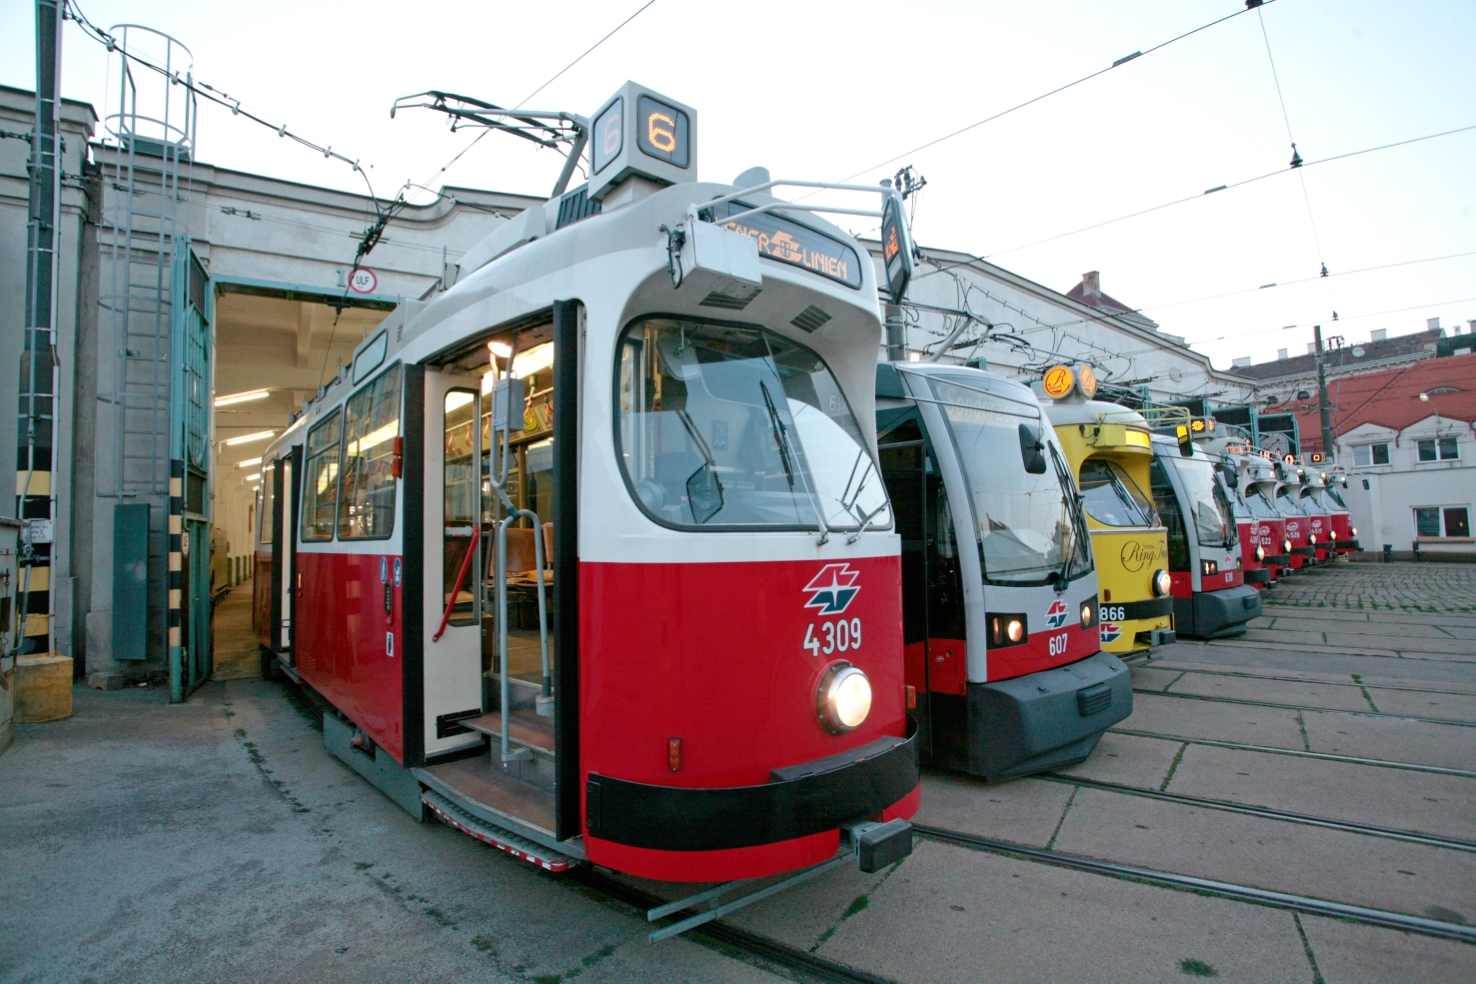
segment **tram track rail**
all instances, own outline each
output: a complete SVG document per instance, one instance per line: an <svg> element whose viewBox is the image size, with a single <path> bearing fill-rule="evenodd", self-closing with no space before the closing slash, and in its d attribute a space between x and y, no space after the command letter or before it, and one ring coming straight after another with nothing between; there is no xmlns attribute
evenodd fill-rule
<svg viewBox="0 0 1476 984"><path fill-rule="evenodd" d="M1476 841L1447 837L1398 828L1392 828L1278 810L1271 808L1176 793L1054 773L1045 773L1036 777L1052 782L1189 806L1378 837L1446 849L1476 853Z"/></svg>
<svg viewBox="0 0 1476 984"><path fill-rule="evenodd" d="M1024 845L929 825L913 825L917 834L938 842L1071 870L1082 871L1165 888L1186 891L1284 910L1338 919L1476 945L1476 927L1402 913L1185 875Z"/></svg>
<svg viewBox="0 0 1476 984"><path fill-rule="evenodd" d="M1189 744L1257 752L1303 758L1423 772L1467 778L1476 778L1476 771L1396 761L1259 745L1214 739L1201 738L1113 727L1107 733L1177 742Z"/></svg>
<svg viewBox="0 0 1476 984"><path fill-rule="evenodd" d="M828 984L898 984L891 979L821 957L762 934L742 929L715 919L689 931L709 938L767 962L801 974L810 979ZM665 904L667 900L603 875L580 864L563 876L572 878L587 887L640 910L649 910Z"/></svg>
<svg viewBox="0 0 1476 984"><path fill-rule="evenodd" d="M1133 666L1167 673L1178 672L1181 677L1187 674L1221 677L1239 680L1281 682L1308 685L1412 693L1424 693L1448 696L1476 697L1476 690L1455 690L1413 686L1403 686L1390 683L1370 683L1366 681L1321 680L1309 678L1194 668L1186 668L1181 664L1170 666L1155 666L1151 656L1142 661L1132 663ZM1157 693L1167 691L1148 691Z"/></svg>
<svg viewBox="0 0 1476 984"><path fill-rule="evenodd" d="M1349 714L1366 717L1394 719L1452 726L1476 728L1476 721L1438 718L1370 710L1339 708L1256 700L1247 698L1236 698L1139 688L1133 688L1133 693L1182 699L1303 711Z"/></svg>

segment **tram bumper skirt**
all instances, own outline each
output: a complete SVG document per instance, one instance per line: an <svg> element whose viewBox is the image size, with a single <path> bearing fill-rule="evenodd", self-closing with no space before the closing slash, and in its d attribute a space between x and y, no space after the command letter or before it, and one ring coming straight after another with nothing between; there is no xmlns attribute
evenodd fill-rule
<svg viewBox="0 0 1476 984"><path fill-rule="evenodd" d="M1294 546L1291 551L1292 555L1315 556L1318 548L1309 544L1308 545Z"/></svg>
<svg viewBox="0 0 1476 984"><path fill-rule="evenodd" d="M1263 568L1245 570L1244 575L1244 579L1247 584L1268 584L1270 580L1270 570Z"/></svg>
<svg viewBox="0 0 1476 984"><path fill-rule="evenodd" d="M1129 667L1114 655L1104 651L1072 664L1001 681L968 684L966 696L931 694L929 702L933 727L933 761L939 765L975 774L991 783L1082 762L1094 748L1103 731L1131 715L1133 698Z"/></svg>
<svg viewBox="0 0 1476 984"><path fill-rule="evenodd" d="M1260 591L1245 584L1210 592L1196 592L1188 598L1176 598L1175 627L1182 635L1202 638L1219 638L1245 634L1248 621L1262 614Z"/></svg>
<svg viewBox="0 0 1476 984"><path fill-rule="evenodd" d="M676 787L634 782L591 773L586 784L586 823L590 836L633 847L670 851L704 851L761 846L832 830L873 816L911 794L921 781L915 725L909 717L907 738L884 737L857 749L774 771L768 784L742 787Z"/></svg>

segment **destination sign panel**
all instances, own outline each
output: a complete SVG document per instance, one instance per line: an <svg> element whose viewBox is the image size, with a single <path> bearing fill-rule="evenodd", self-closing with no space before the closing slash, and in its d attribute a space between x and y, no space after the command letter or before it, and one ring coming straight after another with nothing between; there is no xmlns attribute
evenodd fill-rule
<svg viewBox="0 0 1476 984"><path fill-rule="evenodd" d="M596 120L592 129L593 133L592 159L594 172L599 173L618 156L623 144L623 99L618 96Z"/></svg>
<svg viewBox="0 0 1476 984"><path fill-rule="evenodd" d="M745 216L733 222L724 222L725 217L749 211L753 206L736 201L709 208L717 222L726 228L754 238L761 256L802 268L854 288L862 287L861 261L856 251L845 243L792 221L767 212Z"/></svg>
<svg viewBox="0 0 1476 984"><path fill-rule="evenodd" d="M637 100L638 112L637 138L640 149L649 156L683 168L688 167L690 155L689 127L687 113L642 94Z"/></svg>

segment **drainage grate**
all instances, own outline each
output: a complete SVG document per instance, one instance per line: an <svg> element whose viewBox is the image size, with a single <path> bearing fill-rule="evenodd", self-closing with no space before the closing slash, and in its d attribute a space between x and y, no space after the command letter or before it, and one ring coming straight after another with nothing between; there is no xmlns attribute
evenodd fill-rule
<svg viewBox="0 0 1476 984"><path fill-rule="evenodd" d="M1086 717L1110 708L1112 704L1112 689L1106 682L1097 685L1079 690L1076 694L1079 712L1082 717Z"/></svg>
<svg viewBox="0 0 1476 984"><path fill-rule="evenodd" d="M811 334L833 318L830 315L816 305L810 305L792 320L791 324Z"/></svg>
<svg viewBox="0 0 1476 984"><path fill-rule="evenodd" d="M755 297L761 292L761 288L734 283L726 287L708 294L699 304L703 306L731 310L742 310L748 306Z"/></svg>

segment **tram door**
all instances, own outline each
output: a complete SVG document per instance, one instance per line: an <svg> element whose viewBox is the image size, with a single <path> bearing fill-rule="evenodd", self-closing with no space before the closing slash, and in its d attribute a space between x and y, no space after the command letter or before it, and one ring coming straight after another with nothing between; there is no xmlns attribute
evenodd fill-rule
<svg viewBox="0 0 1476 984"><path fill-rule="evenodd" d="M272 554L270 586L270 645L273 650L288 656L288 665L296 665L291 655L294 600L296 596L296 506L300 489L299 462L303 451L300 445L292 448L288 454L274 462L270 478L272 485L267 501L273 510L270 538Z"/></svg>
<svg viewBox="0 0 1476 984"><path fill-rule="evenodd" d="M962 582L951 510L941 474L915 408L885 422L879 438L880 463L902 540L904 642L907 684L916 688L921 750L925 758L933 754L934 725L951 718L949 705L966 694L967 651Z"/></svg>

